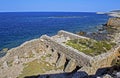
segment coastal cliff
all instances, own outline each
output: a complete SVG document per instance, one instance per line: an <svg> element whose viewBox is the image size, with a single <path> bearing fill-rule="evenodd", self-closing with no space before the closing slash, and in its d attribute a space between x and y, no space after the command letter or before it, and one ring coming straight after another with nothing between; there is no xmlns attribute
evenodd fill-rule
<svg viewBox="0 0 120 78"><path fill-rule="evenodd" d="M107 26L109 26L120 27L120 18L110 18L108 22L107 21Z"/></svg>
<svg viewBox="0 0 120 78"><path fill-rule="evenodd" d="M4 57L0 58L0 75L2 78L9 77L14 78L18 77L19 78L36 76L36 78L40 77L49 78L47 77L54 78L75 78L77 77L82 78L86 78L90 76L88 75L96 75L95 78L99 74L103 73L107 70L103 70L104 69L108 67L111 67L113 63L115 60L119 61L120 57L120 46L118 42L116 42L116 46L111 48L109 51L103 53L96 56L92 56L85 54L85 53L78 50L77 49L67 45L64 43L70 40L75 40L79 39L90 40L90 38L82 36L77 35L66 31L60 30L57 35L50 37L46 35L41 36L40 38L25 42L22 45L12 49L8 50L6 55ZM120 19L118 18L112 18L108 20L107 26L112 26L119 27L120 25ZM120 41L120 36L116 36L119 38L113 38L117 40L115 41ZM96 74L96 73L100 68L102 71ZM116 33L118 35L120 32ZM90 45L92 44L87 44Z"/></svg>
<svg viewBox="0 0 120 78"><path fill-rule="evenodd" d="M110 34L111 34L112 40L116 42L116 43L120 43L120 18L116 17L117 18L110 18L107 23L107 26L106 27L110 28L112 30ZM108 28L108 30L109 30L109 29ZM113 32L113 30L114 30L114 31Z"/></svg>

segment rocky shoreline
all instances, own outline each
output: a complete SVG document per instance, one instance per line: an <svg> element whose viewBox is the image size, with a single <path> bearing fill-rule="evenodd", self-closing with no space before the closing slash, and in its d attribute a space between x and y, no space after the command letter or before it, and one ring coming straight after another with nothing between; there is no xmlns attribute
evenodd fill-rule
<svg viewBox="0 0 120 78"><path fill-rule="evenodd" d="M120 28L119 25L116 24L117 23L119 24L120 20L117 20L120 19L120 18L110 18L106 24L102 24L102 26L99 28L98 29L97 32L91 32L91 33L83 32L83 31L78 32L76 34L81 35L81 36L85 36L92 39L94 39L99 41L100 40L101 42L102 40L105 41L106 40L106 41L115 41L115 42L118 42L119 40L118 41L119 33L120 33ZM111 22L111 20L116 20L115 24L113 22ZM116 24L116 25L115 24ZM118 36L118 37L117 36Z"/></svg>
<svg viewBox="0 0 120 78"><path fill-rule="evenodd" d="M0 58L4 57L9 49L7 48L5 48L1 50L0 53Z"/></svg>

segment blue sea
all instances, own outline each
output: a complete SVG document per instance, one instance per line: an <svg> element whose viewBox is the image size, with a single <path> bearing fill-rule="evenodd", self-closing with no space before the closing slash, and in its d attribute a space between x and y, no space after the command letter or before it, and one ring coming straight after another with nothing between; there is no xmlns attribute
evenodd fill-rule
<svg viewBox="0 0 120 78"><path fill-rule="evenodd" d="M104 14L100 14L84 12L9 12L3 13L5 12L1 13L0 14L0 50L4 48L9 48L9 49L20 45L21 44L26 41L29 40L33 39L38 38L42 35L46 34L50 36L57 34L58 31L60 30L64 30L75 33L81 31L94 32L98 29L97 28L101 26L101 24L105 24L109 18L110 17Z"/></svg>

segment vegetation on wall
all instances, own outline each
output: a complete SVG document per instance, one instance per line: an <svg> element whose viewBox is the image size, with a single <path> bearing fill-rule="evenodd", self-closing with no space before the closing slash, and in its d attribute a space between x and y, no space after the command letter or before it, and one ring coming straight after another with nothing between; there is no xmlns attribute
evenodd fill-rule
<svg viewBox="0 0 120 78"><path fill-rule="evenodd" d="M84 52L85 54L93 56L98 55L102 53L106 52L112 48L112 47L116 45L115 43L106 41L98 41L91 39L76 39L74 40L68 40L65 44L74 48L80 51L80 52Z"/></svg>

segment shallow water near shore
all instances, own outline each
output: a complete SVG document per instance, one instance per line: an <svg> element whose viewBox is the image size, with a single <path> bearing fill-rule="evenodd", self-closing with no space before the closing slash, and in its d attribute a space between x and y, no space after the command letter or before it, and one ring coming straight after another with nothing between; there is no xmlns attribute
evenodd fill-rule
<svg viewBox="0 0 120 78"><path fill-rule="evenodd" d="M15 12L11 13L0 13L0 50L4 48L9 48L9 49L20 45L21 44L26 41L29 40L36 38L38 38L42 35L46 34L50 36L57 34L57 33L59 30L63 30L75 33L76 32L82 31L89 32L93 32L97 30L97 27L100 27L101 25L106 23L109 17L109 16L102 14L91 13L83 12Z"/></svg>

